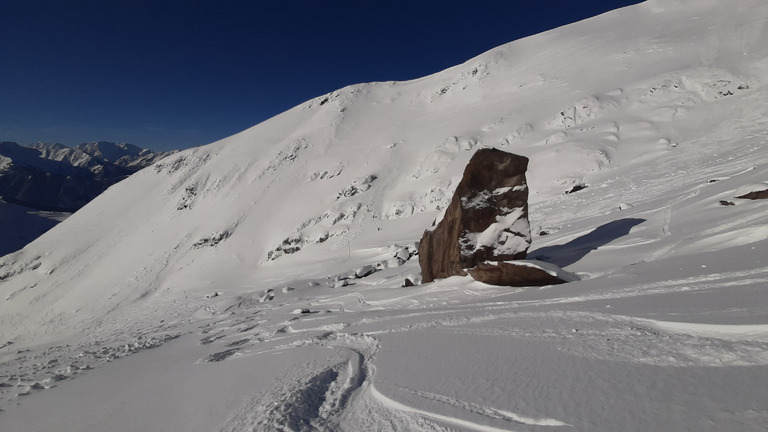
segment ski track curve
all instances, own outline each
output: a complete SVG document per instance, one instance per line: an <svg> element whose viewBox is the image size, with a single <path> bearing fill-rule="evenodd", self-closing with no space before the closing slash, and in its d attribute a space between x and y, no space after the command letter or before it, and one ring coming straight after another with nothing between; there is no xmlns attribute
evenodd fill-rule
<svg viewBox="0 0 768 432"><path fill-rule="evenodd" d="M230 432L246 430L261 431L329 431L339 430L342 416L356 393L370 380L371 360L378 348L378 341L370 336L354 334L330 334L325 337L319 337L297 342L289 346L278 347L277 350L310 345L334 350L334 357L342 360L329 365L308 362L296 376L284 378L266 393L257 395L242 406L217 430L221 432ZM249 355L266 353L262 352Z"/></svg>

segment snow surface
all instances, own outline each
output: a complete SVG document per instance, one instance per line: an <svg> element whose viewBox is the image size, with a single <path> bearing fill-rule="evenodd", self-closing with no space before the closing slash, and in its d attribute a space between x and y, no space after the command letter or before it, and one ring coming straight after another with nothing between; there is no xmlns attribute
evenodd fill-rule
<svg viewBox="0 0 768 432"><path fill-rule="evenodd" d="M768 231L765 227L768 201L734 199L741 187L768 182L768 4L761 0L653 0L496 48L459 66L419 80L356 85L322 96L225 140L174 155L116 185L23 250L0 259L0 431L206 431L279 430L764 431L768 428ZM580 281L543 288L495 288L461 276L406 288L403 280L420 281L414 243L445 207L474 148L495 147L528 156L532 242L529 256L579 275ZM589 187L564 195L576 183Z"/></svg>

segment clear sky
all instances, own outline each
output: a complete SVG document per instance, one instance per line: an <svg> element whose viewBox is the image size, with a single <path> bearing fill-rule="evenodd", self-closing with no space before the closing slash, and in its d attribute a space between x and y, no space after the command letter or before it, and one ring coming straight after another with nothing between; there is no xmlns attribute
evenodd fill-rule
<svg viewBox="0 0 768 432"><path fill-rule="evenodd" d="M640 0L551 0L461 1L285 0L281 1L235 0L0 0L0 140L26 144L37 141L58 142L70 145L99 140L131 143L156 150L178 149L207 144L243 130L307 100L353 83L414 79L456 65L504 43L631 4Z"/></svg>

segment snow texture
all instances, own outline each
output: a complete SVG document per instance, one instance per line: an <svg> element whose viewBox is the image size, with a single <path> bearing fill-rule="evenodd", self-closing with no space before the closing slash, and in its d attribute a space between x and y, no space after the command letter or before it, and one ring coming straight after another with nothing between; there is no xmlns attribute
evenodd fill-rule
<svg viewBox="0 0 768 432"><path fill-rule="evenodd" d="M652 0L502 46L452 68L418 80L355 85L320 96L228 139L173 155L119 183L22 250L0 258L0 431L272 431L276 430L481 431L765 431L768 424L768 255L767 200L736 200L737 193L768 181L768 4L762 0ZM528 157L529 219L534 233L529 257L578 275L577 282L539 288L493 287L459 276L421 285L414 244L445 206L475 148L495 147ZM287 239L299 239L294 252L275 259L266 257ZM590 186L575 193L562 194L577 183Z"/></svg>

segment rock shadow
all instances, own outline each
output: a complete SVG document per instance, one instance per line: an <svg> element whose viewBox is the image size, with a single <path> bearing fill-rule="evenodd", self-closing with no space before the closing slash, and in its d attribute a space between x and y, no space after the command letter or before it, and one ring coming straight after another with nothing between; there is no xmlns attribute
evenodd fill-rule
<svg viewBox="0 0 768 432"><path fill-rule="evenodd" d="M634 218L624 218L604 224L594 230L567 243L560 245L549 246L537 249L529 254L530 259L536 259L554 264L560 267L565 267L575 263L583 258L589 253L615 240L628 234L632 228L646 221L646 219Z"/></svg>

